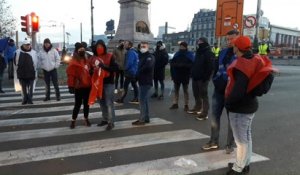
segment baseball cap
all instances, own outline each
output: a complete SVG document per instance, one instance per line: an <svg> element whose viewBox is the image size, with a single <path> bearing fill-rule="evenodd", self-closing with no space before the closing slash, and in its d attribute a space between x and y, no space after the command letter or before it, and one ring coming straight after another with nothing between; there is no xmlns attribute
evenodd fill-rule
<svg viewBox="0 0 300 175"><path fill-rule="evenodd" d="M251 49L252 45L250 38L246 36L240 36L236 38L233 42L234 46L238 48L239 50L243 51L247 51Z"/></svg>

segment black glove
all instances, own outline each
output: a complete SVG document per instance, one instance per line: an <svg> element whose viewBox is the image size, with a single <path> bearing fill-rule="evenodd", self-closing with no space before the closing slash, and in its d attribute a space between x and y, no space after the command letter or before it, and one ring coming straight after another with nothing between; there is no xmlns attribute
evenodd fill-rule
<svg viewBox="0 0 300 175"><path fill-rule="evenodd" d="M69 91L70 94L74 94L75 93L75 89L72 87L68 87Z"/></svg>

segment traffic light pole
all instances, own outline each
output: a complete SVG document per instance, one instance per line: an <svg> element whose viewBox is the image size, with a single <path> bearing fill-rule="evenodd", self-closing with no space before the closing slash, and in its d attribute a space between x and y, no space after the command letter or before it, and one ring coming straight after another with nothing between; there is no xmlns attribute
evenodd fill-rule
<svg viewBox="0 0 300 175"><path fill-rule="evenodd" d="M93 12L93 7L94 9L93 4L93 0L91 0L91 43L93 43L94 39L94 27Z"/></svg>
<svg viewBox="0 0 300 175"><path fill-rule="evenodd" d="M35 50L37 50L36 46L38 45L36 45L37 41L36 32L32 32L32 48Z"/></svg>
<svg viewBox="0 0 300 175"><path fill-rule="evenodd" d="M259 32L259 28L260 24L259 26L260 21L261 11L261 0L257 0L257 5L256 20L256 31L254 41L253 47L254 45L254 50L258 52L258 44L259 46L258 42Z"/></svg>

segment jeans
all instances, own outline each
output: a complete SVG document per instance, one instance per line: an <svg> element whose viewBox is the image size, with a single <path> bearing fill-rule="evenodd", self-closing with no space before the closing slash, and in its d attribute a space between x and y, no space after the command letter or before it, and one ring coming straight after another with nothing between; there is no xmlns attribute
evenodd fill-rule
<svg viewBox="0 0 300 175"><path fill-rule="evenodd" d="M165 85L164 84L164 80L162 80L154 79L155 94L158 94L158 83L160 83L161 90L161 94L163 97L164 93L164 89Z"/></svg>
<svg viewBox="0 0 300 175"><path fill-rule="evenodd" d="M139 93L140 91L139 95L140 111L140 116L139 121L146 122L144 121L148 121L150 120L149 115L149 102L148 104L149 98L149 94L150 96L149 92L151 88L151 85L140 85L139 88Z"/></svg>
<svg viewBox="0 0 300 175"><path fill-rule="evenodd" d="M103 92L103 96L101 100L99 101L102 112L103 121L107 121L109 123L114 123L115 119L114 99L114 84L104 84Z"/></svg>
<svg viewBox="0 0 300 175"><path fill-rule="evenodd" d="M33 92L33 88L34 80L32 79L19 79L20 84L22 88L22 95L23 99L22 103L26 103L24 104L32 102Z"/></svg>
<svg viewBox="0 0 300 175"><path fill-rule="evenodd" d="M89 98L90 88L83 88L79 89L75 89L75 102L73 110L72 119L75 120L76 120L80 110L82 104L83 102L83 106L84 118L88 118L89 112L89 107L88 102Z"/></svg>
<svg viewBox="0 0 300 175"><path fill-rule="evenodd" d="M59 90L58 81L57 69L54 69L50 71L49 72L45 70L43 70L44 75L44 79L46 86L46 98L50 99L50 80L52 80L53 85L55 89L56 94L56 98L60 98L60 94Z"/></svg>
<svg viewBox="0 0 300 175"><path fill-rule="evenodd" d="M224 95L215 90L214 89L212 100L212 107L211 126L211 137L210 141L217 144L219 143L220 121L220 117L221 118L224 107L224 101L225 103ZM228 117L228 124L227 141L227 145L232 147L234 140L231 127L230 126L230 122Z"/></svg>
<svg viewBox="0 0 300 175"><path fill-rule="evenodd" d="M138 97L138 89L137 82L136 78L132 77L125 77L124 88L124 93L121 98L121 99L123 102L127 94L128 90L129 83L131 83L131 84L134 89L134 98L137 99Z"/></svg>
<svg viewBox="0 0 300 175"><path fill-rule="evenodd" d="M251 160L252 150L252 145L251 126L252 122L255 115L254 113L250 114L232 113L230 112L229 116L230 122L232 129L235 142L237 146L236 157L236 161L232 169L238 172L242 172L242 171L244 167L249 165Z"/></svg>
<svg viewBox="0 0 300 175"><path fill-rule="evenodd" d="M174 86L175 96L174 97L173 104L178 104L179 96L180 85L182 84L184 93L184 104L187 105L188 105L189 100L188 85L189 84L175 83L174 82Z"/></svg>
<svg viewBox="0 0 300 175"><path fill-rule="evenodd" d="M204 82L200 80L199 81L193 80L192 83L193 94L195 99L195 104L194 109L198 111L200 111L202 108L202 112L205 117L208 113L209 107L208 90L208 87L209 81L206 81Z"/></svg>
<svg viewBox="0 0 300 175"><path fill-rule="evenodd" d="M115 83L115 89L118 89L118 85L120 81L120 89L123 89L124 83L124 71L122 70L118 70L120 71L116 72Z"/></svg>

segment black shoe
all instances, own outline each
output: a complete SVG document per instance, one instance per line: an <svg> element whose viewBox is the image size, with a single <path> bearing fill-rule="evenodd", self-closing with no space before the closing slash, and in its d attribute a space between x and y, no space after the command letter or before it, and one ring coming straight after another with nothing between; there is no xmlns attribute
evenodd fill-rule
<svg viewBox="0 0 300 175"><path fill-rule="evenodd" d="M6 93L1 89L0 89L0 93Z"/></svg>
<svg viewBox="0 0 300 175"><path fill-rule="evenodd" d="M137 98L136 98L132 100L128 103L135 104L139 104L139 102Z"/></svg>
<svg viewBox="0 0 300 175"><path fill-rule="evenodd" d="M157 98L158 96L158 94L157 93L153 93L151 96L151 98Z"/></svg>
<svg viewBox="0 0 300 175"><path fill-rule="evenodd" d="M59 97L57 97L56 100L59 101L62 99Z"/></svg>
<svg viewBox="0 0 300 175"><path fill-rule="evenodd" d="M250 166L248 165L244 167L242 173L246 174L250 172ZM232 168L234 164L235 163L228 163L228 168L231 169L232 169Z"/></svg>
<svg viewBox="0 0 300 175"><path fill-rule="evenodd" d="M202 147L203 150L205 150L218 149L219 147L220 146L216 143L214 143L210 141L203 146Z"/></svg>
<svg viewBox="0 0 300 175"><path fill-rule="evenodd" d="M227 171L226 175L242 175L246 173L241 172L237 172L232 169L228 170L230 171Z"/></svg>
<svg viewBox="0 0 300 175"><path fill-rule="evenodd" d="M200 121L208 119L208 115L206 115L202 113L200 115L195 118Z"/></svg>
<svg viewBox="0 0 300 175"><path fill-rule="evenodd" d="M144 122L137 120L138 121L132 122L132 125L140 126L145 125L145 122Z"/></svg>
<svg viewBox="0 0 300 175"><path fill-rule="evenodd" d="M28 101L27 104L33 104L33 102L32 101Z"/></svg>
<svg viewBox="0 0 300 175"><path fill-rule="evenodd" d="M22 105L28 104L27 103L27 101L22 101Z"/></svg>
<svg viewBox="0 0 300 175"><path fill-rule="evenodd" d="M225 150L226 154L229 154L233 152L234 150L233 146L231 145L226 145L226 149Z"/></svg>
<svg viewBox="0 0 300 175"><path fill-rule="evenodd" d="M84 122L85 124L85 126L90 127L91 125L91 124L88 119L89 118L85 118Z"/></svg>
<svg viewBox="0 0 300 175"><path fill-rule="evenodd" d="M174 109L178 109L178 104L174 104L168 109L172 109L170 110Z"/></svg>
<svg viewBox="0 0 300 175"><path fill-rule="evenodd" d="M70 129L74 129L75 127L75 120L72 120L70 125Z"/></svg>
<svg viewBox="0 0 300 175"><path fill-rule="evenodd" d="M123 100L119 99L118 99L114 102L117 104L123 104L124 103Z"/></svg>
<svg viewBox="0 0 300 175"><path fill-rule="evenodd" d="M49 101L50 99L51 98L47 97L42 101Z"/></svg>
<svg viewBox="0 0 300 175"><path fill-rule="evenodd" d="M108 124L108 122L106 121L100 121L102 122L96 125L99 126L103 126Z"/></svg>
<svg viewBox="0 0 300 175"><path fill-rule="evenodd" d="M108 123L107 127L106 128L107 131L112 130L114 128L114 124L112 123Z"/></svg>
<svg viewBox="0 0 300 175"><path fill-rule="evenodd" d="M164 96L163 95L159 95L158 98L158 100L163 100L164 98Z"/></svg>
<svg viewBox="0 0 300 175"><path fill-rule="evenodd" d="M184 107L184 111L188 111L189 109L188 105L185 105Z"/></svg>
<svg viewBox="0 0 300 175"><path fill-rule="evenodd" d="M145 120L145 123L150 123L150 120Z"/></svg>

